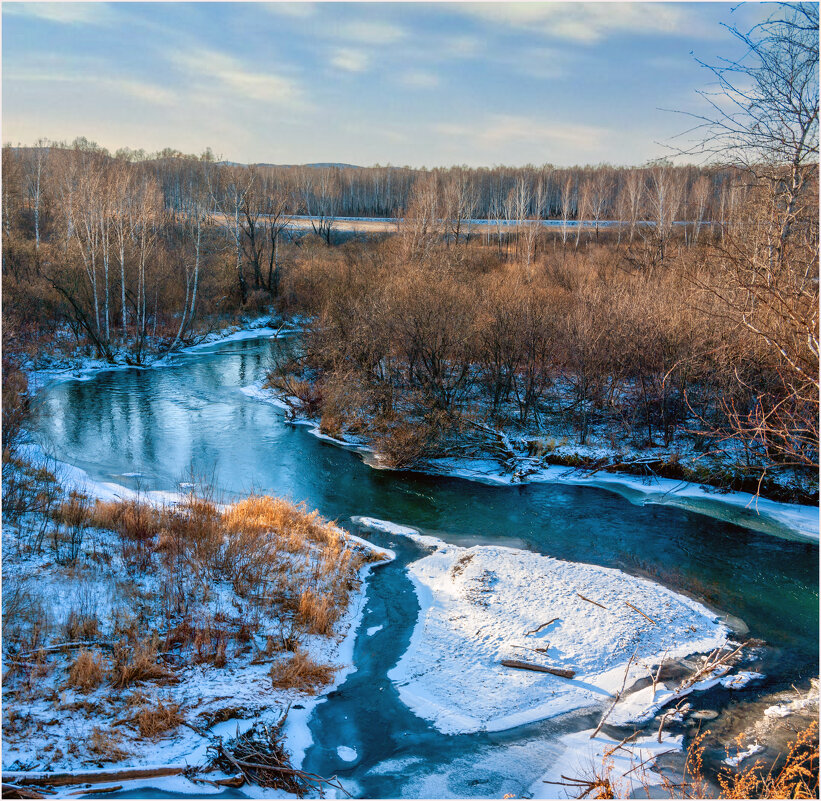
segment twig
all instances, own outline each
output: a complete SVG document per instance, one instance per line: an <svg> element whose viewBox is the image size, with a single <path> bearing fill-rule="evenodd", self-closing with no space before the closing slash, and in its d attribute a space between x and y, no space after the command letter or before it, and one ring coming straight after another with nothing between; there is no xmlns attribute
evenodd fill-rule
<svg viewBox="0 0 821 801"><path fill-rule="evenodd" d="M608 750L603 754L604 758L610 757L614 752L623 746L628 742L633 739L639 734L635 731L626 737L620 742L612 748Z"/></svg>
<svg viewBox="0 0 821 801"><path fill-rule="evenodd" d="M625 777L645 764L650 761L658 758L663 755L676 752L677 749L669 749L669 750L657 753L658 754L652 754L647 758L640 763L621 775Z"/></svg>
<svg viewBox="0 0 821 801"><path fill-rule="evenodd" d="M601 604L588 598L584 596L579 593L576 593L579 598L599 607L606 610L608 608Z"/></svg>
<svg viewBox="0 0 821 801"><path fill-rule="evenodd" d="M634 651L627 663L621 688L616 694L611 705L605 712L600 720L598 725L594 731L590 736L590 739L595 738L601 729L608 717L619 701L625 688L630 667L638 651Z"/></svg>
<svg viewBox="0 0 821 801"><path fill-rule="evenodd" d="M656 621L651 618L639 609L630 603L625 600L625 605L637 612L649 621L655 625L657 625Z"/></svg>
<svg viewBox="0 0 821 801"><path fill-rule="evenodd" d="M560 619L558 618L554 618L549 621L540 625L535 629L531 631L526 632L525 636L533 635L541 631L545 628Z"/></svg>

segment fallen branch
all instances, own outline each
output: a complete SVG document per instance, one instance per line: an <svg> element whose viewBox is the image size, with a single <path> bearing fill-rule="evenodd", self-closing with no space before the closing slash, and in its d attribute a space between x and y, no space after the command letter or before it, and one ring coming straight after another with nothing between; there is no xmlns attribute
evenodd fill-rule
<svg viewBox="0 0 821 801"><path fill-rule="evenodd" d="M13 784L8 784L3 782L1 792L2 798L17 799L42 799L46 797L40 792Z"/></svg>
<svg viewBox="0 0 821 801"><path fill-rule="evenodd" d="M632 609L641 615L653 624L653 625L657 625L656 621L651 618L639 609L630 603L625 601L626 606Z"/></svg>
<svg viewBox="0 0 821 801"><path fill-rule="evenodd" d="M547 673L561 677L571 679L575 677L575 671L567 669L555 668L509 659L503 659L500 663L504 666L513 668Z"/></svg>
<svg viewBox="0 0 821 801"><path fill-rule="evenodd" d="M123 785L115 785L99 788L87 788L67 794L70 796L83 796L91 794L99 794L119 791L123 789Z"/></svg>
<svg viewBox="0 0 821 801"><path fill-rule="evenodd" d="M625 777L645 764L650 761L658 758L663 755L670 753L675 753L678 749L669 749L669 750L657 753L658 754L652 754L647 758L640 763L624 773L622 776Z"/></svg>
<svg viewBox="0 0 821 801"><path fill-rule="evenodd" d="M535 629L531 631L526 632L525 636L533 635L541 631L545 628L560 619L558 618L554 618L549 621L540 625Z"/></svg>
<svg viewBox="0 0 821 801"><path fill-rule="evenodd" d="M594 739L601 729L608 717L619 701L625 688L628 675L631 664L638 651L634 651L627 663L621 688L616 694L610 706L603 715L598 725L589 738Z"/></svg>
<svg viewBox="0 0 821 801"><path fill-rule="evenodd" d="M18 659L22 659L40 654L70 649L89 647L96 647L113 648L117 643L110 641L92 640L94 641L83 641L63 643L42 647L25 653L13 655Z"/></svg>
<svg viewBox="0 0 821 801"><path fill-rule="evenodd" d="M9 773L3 774L3 783L21 782L25 784L40 786L65 786L81 784L95 784L138 779L177 775L183 773L188 766L180 765L178 766L163 766L144 768L128 768L120 770L106 770L89 772L67 773Z"/></svg>
<svg viewBox="0 0 821 801"><path fill-rule="evenodd" d="M633 739L638 735L638 731L634 731L634 732L626 737L616 745L613 748L609 749L603 754L604 758L610 757L616 751L622 747L628 742Z"/></svg>
<svg viewBox="0 0 821 801"><path fill-rule="evenodd" d="M579 593L576 593L579 598L599 607L603 609L607 610L607 607L603 606L603 605L584 596Z"/></svg>

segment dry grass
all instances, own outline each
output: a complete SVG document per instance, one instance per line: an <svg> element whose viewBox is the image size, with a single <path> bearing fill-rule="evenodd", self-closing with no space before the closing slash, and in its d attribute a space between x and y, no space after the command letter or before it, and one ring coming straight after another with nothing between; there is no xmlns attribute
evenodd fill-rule
<svg viewBox="0 0 821 801"><path fill-rule="evenodd" d="M69 670L67 685L82 691L87 692L100 686L105 678L106 669L105 660L99 652L82 649Z"/></svg>
<svg viewBox="0 0 821 801"><path fill-rule="evenodd" d="M128 646L122 646L114 651L114 664L111 671L111 685L118 689L122 689L138 681L168 681L174 679L174 674L166 668L157 663L157 650L150 642L140 642L133 649Z"/></svg>
<svg viewBox="0 0 821 801"><path fill-rule="evenodd" d="M129 752L121 748L122 735L110 729L106 730L95 726L88 741L88 752L104 761L113 762L121 761L130 755Z"/></svg>
<svg viewBox="0 0 821 801"><path fill-rule="evenodd" d="M321 544L331 544L340 538L340 533L333 524L321 518L317 511L308 512L305 503L295 504L283 499L268 496L253 495L231 506L223 515L223 525L228 534L243 532L247 534L275 534L279 540L286 540L298 548L309 542Z"/></svg>
<svg viewBox="0 0 821 801"><path fill-rule="evenodd" d="M674 782L663 774L651 773L646 766L635 775L645 791L637 790L634 797L668 797L672 799L819 799L819 725L814 720L806 729L798 733L790 745L785 760L778 759L768 767L760 760L740 771L722 767L716 778L719 789L718 794L704 776L704 742L707 736L706 731L693 739L687 751L683 782ZM606 758L600 766L592 768L589 775L578 779L574 778L555 783L563 786L568 793L574 789L576 798L610 799L626 796L623 778L614 774L612 760ZM651 795L651 786L656 794Z"/></svg>
<svg viewBox="0 0 821 801"><path fill-rule="evenodd" d="M180 713L180 705L169 700L165 703L161 698L154 707L145 707L138 712L134 720L141 736L153 738L177 728L185 720Z"/></svg>
<svg viewBox="0 0 821 801"><path fill-rule="evenodd" d="M64 626L64 633L68 641L85 640L92 639L98 636L100 631L99 626L99 621L95 615L85 615L79 612L71 611Z"/></svg>
<svg viewBox="0 0 821 801"><path fill-rule="evenodd" d="M758 798L765 799L819 799L819 746L818 723L814 721L808 728L798 734L790 745L785 761L780 767L772 766L767 770L761 760L757 761L750 767L738 772L722 771L717 778L721 789L721 798L732 799Z"/></svg>
<svg viewBox="0 0 821 801"><path fill-rule="evenodd" d="M309 633L328 636L333 632L333 625L339 617L341 610L331 594L323 593L317 593L310 589L306 589L300 594L297 612L297 621L305 626Z"/></svg>
<svg viewBox="0 0 821 801"><path fill-rule="evenodd" d="M317 690L331 682L337 669L332 666L315 662L304 650L297 648L290 658L276 662L272 667L270 673L273 688L282 689L292 689L312 694L316 694Z"/></svg>

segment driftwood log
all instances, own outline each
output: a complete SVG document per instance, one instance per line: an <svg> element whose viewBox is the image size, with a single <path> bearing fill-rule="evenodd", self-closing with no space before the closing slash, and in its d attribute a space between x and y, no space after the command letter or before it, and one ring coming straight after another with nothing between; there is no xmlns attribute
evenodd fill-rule
<svg viewBox="0 0 821 801"><path fill-rule="evenodd" d="M2 779L3 785L19 782L26 785L61 786L127 781L127 780L177 775L182 774L188 767L183 765L141 768L127 768L119 770L107 770L72 773L11 773L3 774Z"/></svg>
<svg viewBox="0 0 821 801"><path fill-rule="evenodd" d="M47 797L39 792L13 784L9 784L4 781L2 784L2 799L43 799Z"/></svg>
<svg viewBox="0 0 821 801"><path fill-rule="evenodd" d="M576 674L573 670L557 668L530 663L517 660L507 659L502 659L501 664L506 667L542 672L570 679L574 678Z"/></svg>

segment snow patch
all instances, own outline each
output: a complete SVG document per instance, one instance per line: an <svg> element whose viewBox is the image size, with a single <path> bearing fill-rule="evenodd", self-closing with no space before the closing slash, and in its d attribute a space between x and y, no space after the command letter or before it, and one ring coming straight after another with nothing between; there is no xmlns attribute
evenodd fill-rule
<svg viewBox="0 0 821 801"><path fill-rule="evenodd" d="M337 753L342 760L346 762L352 762L356 760L358 755L356 749L346 746L339 746L337 749Z"/></svg>
<svg viewBox="0 0 821 801"><path fill-rule="evenodd" d="M604 704L621 687L628 661L636 653L628 681L646 674L645 667L663 658L673 659L711 650L726 643L728 630L705 606L654 583L608 568L568 562L503 546L458 547L427 536L424 544L433 544L437 549L407 567L420 601L420 616L406 652L388 676L394 681L405 704L445 733L502 730L584 707ZM501 666L502 658L576 671L573 679ZM419 539L418 533L368 518L368 525ZM658 623L654 624L628 606L628 602Z"/></svg>
<svg viewBox="0 0 821 801"><path fill-rule="evenodd" d="M732 767L738 767L740 763L751 756L764 750L764 746L759 744L755 744L744 750L740 750L735 757L727 757L724 761L726 764Z"/></svg>

